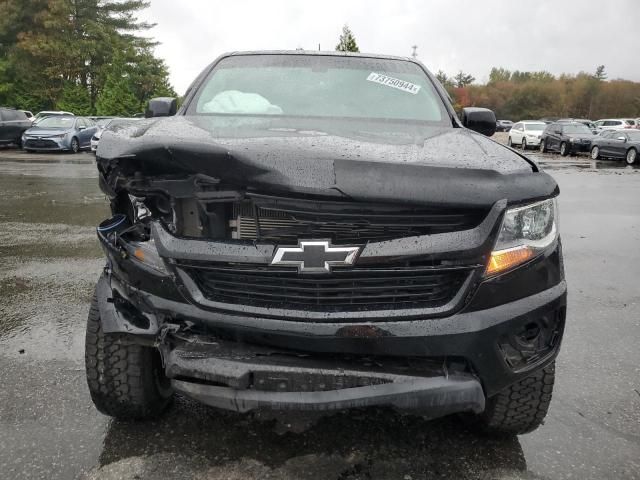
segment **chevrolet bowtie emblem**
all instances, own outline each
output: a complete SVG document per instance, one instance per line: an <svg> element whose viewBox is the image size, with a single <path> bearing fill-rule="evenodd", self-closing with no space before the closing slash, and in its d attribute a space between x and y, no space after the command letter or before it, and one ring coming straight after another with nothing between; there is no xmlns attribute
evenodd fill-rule
<svg viewBox="0 0 640 480"><path fill-rule="evenodd" d="M332 266L344 266L353 265L361 247L353 246L332 247L329 240L310 240L308 241L299 241L298 247L278 247L270 265L279 266L297 266L299 273L330 273Z"/></svg>

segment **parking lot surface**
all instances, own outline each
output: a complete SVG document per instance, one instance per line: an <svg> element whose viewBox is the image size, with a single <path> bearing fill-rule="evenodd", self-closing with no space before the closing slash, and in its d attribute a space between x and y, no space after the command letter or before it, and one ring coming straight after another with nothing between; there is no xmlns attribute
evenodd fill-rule
<svg viewBox="0 0 640 480"><path fill-rule="evenodd" d="M111 420L94 410L85 383L83 359L85 321L94 284L104 263L93 228L109 211L99 188L93 158L90 154L27 154L9 149L0 151L0 403L0 478L14 479L159 479L417 479L422 478L481 479L640 479L640 177L640 170L615 162L591 161L587 158L530 154L557 179L561 189L560 222L569 290L567 329L557 368L556 388L546 424L530 435L490 440L474 433L455 417L429 421L383 409L348 411L323 416L259 414L243 415L218 411L179 397L164 418L149 423L125 423Z"/></svg>

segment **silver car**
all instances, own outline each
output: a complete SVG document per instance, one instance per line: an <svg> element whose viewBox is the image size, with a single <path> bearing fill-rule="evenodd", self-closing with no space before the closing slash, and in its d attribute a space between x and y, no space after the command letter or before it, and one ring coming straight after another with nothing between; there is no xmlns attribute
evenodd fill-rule
<svg viewBox="0 0 640 480"><path fill-rule="evenodd" d="M23 133L22 138L22 146L27 151L44 150L48 151L57 150L69 151L76 153L82 149L90 147L90 140L98 128L92 120L82 117L59 115L44 118Z"/></svg>

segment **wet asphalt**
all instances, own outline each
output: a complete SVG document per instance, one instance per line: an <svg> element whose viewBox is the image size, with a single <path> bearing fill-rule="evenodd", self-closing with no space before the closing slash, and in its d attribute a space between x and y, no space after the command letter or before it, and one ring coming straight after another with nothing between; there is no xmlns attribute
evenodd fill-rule
<svg viewBox="0 0 640 480"><path fill-rule="evenodd" d="M103 264L93 227L108 214L107 203L97 187L97 176L91 154L29 154L7 149L0 151L0 479L189 479L424 479L640 479L640 214L640 170L610 161L591 161L586 158L531 154L561 184L560 221L569 289L568 319L565 340L557 364L557 383L546 424L532 434L497 440L476 435L455 417L429 421L383 409L343 412L325 416L249 414L224 413L180 397L161 420L145 423L126 423L111 420L94 410L86 387L83 362L85 320L93 287Z"/></svg>

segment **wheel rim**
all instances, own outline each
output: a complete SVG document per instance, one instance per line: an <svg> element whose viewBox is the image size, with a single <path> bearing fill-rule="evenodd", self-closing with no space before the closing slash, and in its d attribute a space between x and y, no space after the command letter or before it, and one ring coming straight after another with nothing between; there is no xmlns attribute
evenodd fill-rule
<svg viewBox="0 0 640 480"><path fill-rule="evenodd" d="M595 160L598 158L599 154L599 150L597 146L593 148L591 152L591 158Z"/></svg>
<svg viewBox="0 0 640 480"><path fill-rule="evenodd" d="M633 164L635 161L637 153L634 149L630 149L627 153L627 155L626 159L628 164Z"/></svg>
<svg viewBox="0 0 640 480"><path fill-rule="evenodd" d="M508 143L507 141L508 146L512 146L512 142L511 137L508 137Z"/></svg>
<svg viewBox="0 0 640 480"><path fill-rule="evenodd" d="M78 143L76 139L73 139L71 144L72 150L73 152L77 152L79 148L79 147Z"/></svg>
<svg viewBox="0 0 640 480"><path fill-rule="evenodd" d="M523 150L526 150L527 146L526 139L523 139L522 142L521 146Z"/></svg>
<svg viewBox="0 0 640 480"><path fill-rule="evenodd" d="M563 143L561 146L560 151L561 155L564 155L566 152L566 144Z"/></svg>
<svg viewBox="0 0 640 480"><path fill-rule="evenodd" d="M540 146L540 150L543 154L545 151L545 142L543 141L541 141Z"/></svg>

